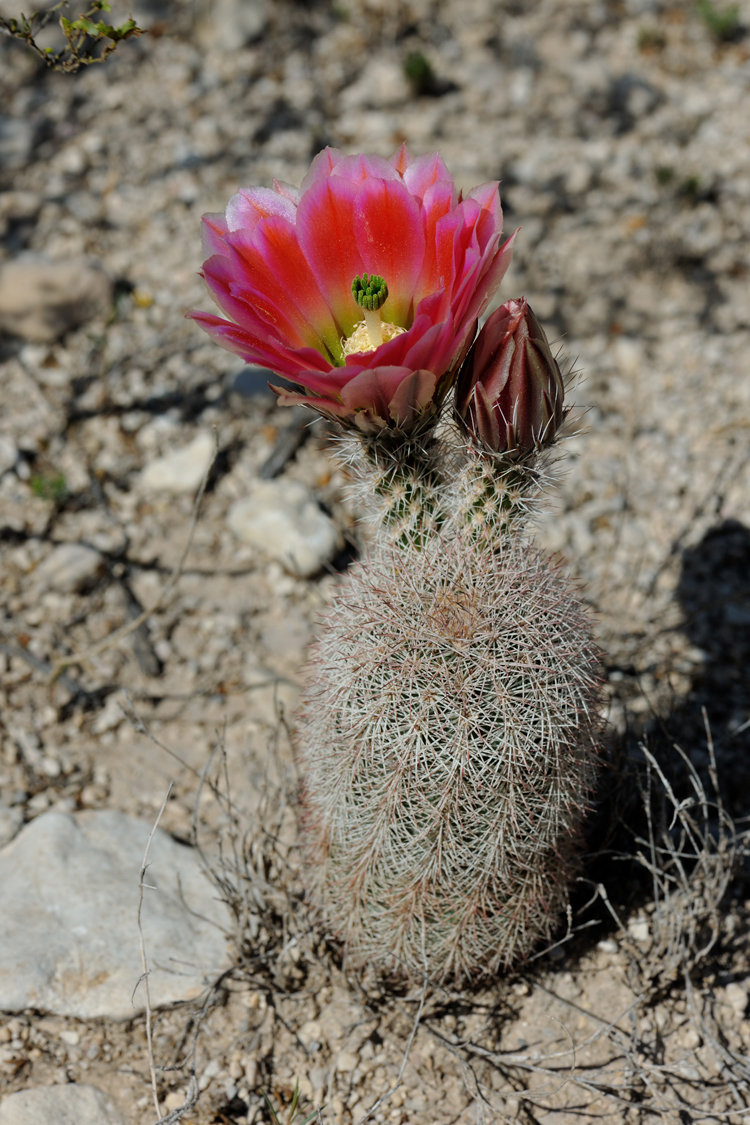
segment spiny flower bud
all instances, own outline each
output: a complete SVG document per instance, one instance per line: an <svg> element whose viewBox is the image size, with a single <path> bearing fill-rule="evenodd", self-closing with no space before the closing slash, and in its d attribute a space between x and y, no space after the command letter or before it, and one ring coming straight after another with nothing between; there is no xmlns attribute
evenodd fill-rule
<svg viewBox="0 0 750 1125"><path fill-rule="evenodd" d="M468 434L495 452L521 455L551 444L564 418L564 385L559 366L552 353L544 331L524 298L508 301L489 317L463 364L457 383L456 396L456 415Z"/></svg>

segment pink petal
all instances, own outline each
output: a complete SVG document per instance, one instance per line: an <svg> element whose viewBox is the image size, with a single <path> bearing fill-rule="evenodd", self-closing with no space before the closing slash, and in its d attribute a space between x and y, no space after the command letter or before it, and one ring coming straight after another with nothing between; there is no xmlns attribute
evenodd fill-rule
<svg viewBox="0 0 750 1125"><path fill-rule="evenodd" d="M340 176L358 185L372 178L390 181L400 181L400 175L388 161L374 154L358 154L345 157L335 166L332 172L332 176Z"/></svg>
<svg viewBox="0 0 750 1125"><path fill-rule="evenodd" d="M261 289L254 285L252 280L243 269L243 262L232 247L229 258L215 256L204 263L203 276L210 293L220 309L253 335L262 338L270 336L283 342L285 347L298 348L306 346L309 342L301 333L298 324L293 321L294 309L284 302L280 304L274 301Z"/></svg>
<svg viewBox="0 0 750 1125"><path fill-rule="evenodd" d="M290 377L291 381L299 384L318 395L339 400L342 389L359 371L355 368L348 367L330 368L323 372L303 369L298 366L297 371Z"/></svg>
<svg viewBox="0 0 750 1125"><path fill-rule="evenodd" d="M227 249L225 238L228 230L224 214L219 213L207 213L202 216L201 229L201 235L203 252L207 257L214 254L227 255Z"/></svg>
<svg viewBox="0 0 750 1125"><path fill-rule="evenodd" d="M412 162L403 174L404 183L412 194L422 198L429 187L441 180L453 184L453 178L438 152L422 154Z"/></svg>
<svg viewBox="0 0 750 1125"><path fill-rule="evenodd" d="M193 310L186 314L187 318L195 321L218 343L227 350L242 357L247 363L255 363L269 368L281 375L299 382L298 376L301 366L306 363L312 367L325 366L325 360L315 349L288 349L279 341L275 341L270 338L261 339L243 327L214 315L197 310Z"/></svg>
<svg viewBox="0 0 750 1125"><path fill-rule="evenodd" d="M276 193L289 200L293 204L295 208L298 206L300 197L300 189L297 188L285 182L274 179L273 182Z"/></svg>
<svg viewBox="0 0 750 1125"><path fill-rule="evenodd" d="M403 141L401 145L388 159L389 162L402 177L407 169L413 161L414 157Z"/></svg>
<svg viewBox="0 0 750 1125"><path fill-rule="evenodd" d="M499 185L499 181L493 181L479 185L468 192L467 197L472 199L479 203L481 208L500 218L500 230L502 227L502 211L500 206Z"/></svg>
<svg viewBox="0 0 750 1125"><path fill-rule="evenodd" d="M332 359L341 359L340 334L299 245L295 228L281 218L268 218L259 222L250 240L245 236L230 238L230 244L242 260L242 281L246 280L255 292L261 292L285 313L303 342L314 347L327 349Z"/></svg>
<svg viewBox="0 0 750 1125"><path fill-rule="evenodd" d="M496 292L503 279L512 259L515 238L518 230L505 241L501 247L489 256L489 260L483 267L481 274L464 314L465 318L474 318L480 316Z"/></svg>
<svg viewBox="0 0 750 1125"><path fill-rule="evenodd" d="M303 193L297 213L296 229L300 247L331 311L341 334L348 337L362 318L361 312L352 296L351 286L353 278L367 271L357 244L355 210L358 188L346 178L330 176L319 180Z"/></svg>
<svg viewBox="0 0 750 1125"><path fill-rule="evenodd" d="M360 372L342 388L341 395L342 403L351 410L369 409L387 422L389 415L388 404L397 392L400 384L412 374L411 368L399 366L381 366L371 369L366 369Z"/></svg>
<svg viewBox="0 0 750 1125"><path fill-rule="evenodd" d="M388 405L390 418L399 428L408 429L419 415L423 413L432 401L435 393L437 380L435 374L428 370L413 370L408 377L401 382Z"/></svg>
<svg viewBox="0 0 750 1125"><path fill-rule="evenodd" d="M294 204L269 188L252 188L242 189L230 199L226 209L226 218L229 231L241 230L252 231L261 219L275 214L294 225L296 212Z"/></svg>
<svg viewBox="0 0 750 1125"><path fill-rule="evenodd" d="M404 327L409 324L414 291L422 269L425 251L425 238L418 204L401 182L367 179L359 188L355 207L356 237L365 271L384 276L390 293L382 311L383 319Z"/></svg>
<svg viewBox="0 0 750 1125"><path fill-rule="evenodd" d="M425 251L422 270L414 295L415 307L419 304L422 298L446 286L446 281L439 269L437 250L437 223L454 209L456 204L456 193L452 181L438 181L427 188L422 201L422 217L425 234Z"/></svg>
<svg viewBox="0 0 750 1125"><path fill-rule="evenodd" d="M329 177L332 173L334 168L344 157L340 151L334 148L326 147L323 151L317 154L312 161L310 168L301 183L300 192L301 196L314 184L320 180Z"/></svg>

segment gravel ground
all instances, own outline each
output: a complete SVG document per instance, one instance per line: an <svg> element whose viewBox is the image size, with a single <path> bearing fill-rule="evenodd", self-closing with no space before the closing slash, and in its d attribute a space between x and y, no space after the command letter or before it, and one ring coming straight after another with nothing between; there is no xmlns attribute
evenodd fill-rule
<svg viewBox="0 0 750 1125"><path fill-rule="evenodd" d="M76 77L41 72L23 48L0 42L0 272L13 261L93 262L106 274L82 322L46 342L14 336L12 315L0 337L0 590L0 831L48 810L112 807L153 820L172 781L162 825L180 840L189 838L197 777L220 733L237 806L258 828L267 808L260 793L292 790L293 755L277 732L279 711L292 712L317 612L356 546L355 516L325 434L318 425L284 466L282 479L306 484L335 523L343 549L321 576L301 580L232 533L227 511L251 489L289 420L255 377L182 318L188 307L211 307L200 280L199 216L222 208L238 186L300 180L323 145L388 154L405 139L415 153L439 148L462 188L500 178L508 229L522 228L499 300L523 294L583 375L573 394L581 422L536 535L584 585L606 654L611 742L630 748L644 731L655 747L677 739L700 772L708 759L702 707L706 710L732 815L750 812L750 300L750 2L744 0L722 40L710 24L716 6L654 0L363 0L362 4L239 0L190 5L158 1L133 13L151 32ZM601 931L479 994L432 996L406 1060L403 1085L375 1115L375 1121L429 1123L505 1120L571 1122L592 1117L741 1121L749 1084L727 1087L727 1053L742 1057L750 1046L746 888L738 881L728 902L721 943L692 979L639 1003L628 946ZM265 1120L259 1092L285 1103L298 1076L304 1095L340 1125L356 1122L396 1078L421 992L385 997L375 983L350 981L331 944L303 935L297 948L276 949L276 969L244 967L225 981L197 1040L201 1098L188 1123ZM152 1122L143 1019L83 1023L30 1011L0 1018L0 1094L49 1083L90 1082L114 1096L126 1121ZM170 595L134 634L50 681L55 660L86 651L157 600L190 534L195 488L175 493L149 486L144 466L211 433L219 444L189 555ZM179 1008L158 1017L159 1062L188 1043L196 1013ZM276 873L299 910L293 814L286 810ZM79 575L50 578L47 557L66 542L94 549ZM653 1070L645 1082L600 1030L621 1015L621 1033ZM630 918L635 949L649 946L649 906L645 899ZM161 1078L169 1110L181 1104L186 1078L179 1070ZM208 840L228 811L209 799L199 805ZM122 715L123 690L167 753ZM493 1049L533 1059L516 1070L488 1065Z"/></svg>

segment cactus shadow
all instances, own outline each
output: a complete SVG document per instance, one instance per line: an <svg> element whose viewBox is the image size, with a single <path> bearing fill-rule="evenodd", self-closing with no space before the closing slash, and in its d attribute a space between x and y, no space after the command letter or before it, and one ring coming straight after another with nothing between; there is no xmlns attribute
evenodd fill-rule
<svg viewBox="0 0 750 1125"><path fill-rule="evenodd" d="M736 519L727 519L711 528L697 545L684 551L677 597L684 613L683 632L704 657L693 677L690 691L673 718L674 739L680 743L701 771L708 769L708 753L703 715L705 709L714 743L722 796L733 817L740 818L750 814L750 529Z"/></svg>
<svg viewBox="0 0 750 1125"><path fill-rule="evenodd" d="M676 597L682 611L681 631L693 647L694 669L687 692L675 700L671 713L629 727L624 733L606 732L603 747L604 763L593 813L586 827L586 853L583 864L581 890L574 892L572 906L581 921L598 916L602 923L584 932L569 945L570 955L577 958L616 928L599 900L587 910L584 905L592 887L603 883L616 910L625 919L649 901L653 893L652 879L637 861L638 841L648 834L647 815L644 800L645 757L640 747L645 742L679 801L695 796L689 772L692 766L709 796L713 791L706 719L713 743L720 798L739 831L745 829L750 815L750 529L736 519L727 519L711 527L698 543L683 550ZM663 794L653 791L651 813L671 818L671 805L660 801ZM748 871L738 873L737 887L748 882Z"/></svg>

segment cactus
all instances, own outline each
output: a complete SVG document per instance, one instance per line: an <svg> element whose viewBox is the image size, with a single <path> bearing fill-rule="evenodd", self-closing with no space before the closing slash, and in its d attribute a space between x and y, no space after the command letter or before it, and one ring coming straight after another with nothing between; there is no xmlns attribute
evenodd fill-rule
<svg viewBox="0 0 750 1125"><path fill-rule="evenodd" d="M513 538L492 553L466 535L441 538L424 550L383 549L360 565L338 589L310 661L311 677L299 726L304 776L305 829L313 895L336 932L346 939L350 959L361 963L375 959L437 978L470 976L511 963L552 931L565 900L576 835L589 801L593 775L592 734L596 723L597 654L581 603L558 570L534 548Z"/></svg>
<svg viewBox="0 0 750 1125"><path fill-rule="evenodd" d="M345 940L349 961L427 975L434 980L473 978L510 965L552 933L563 908L595 775L599 656L582 600L555 565L524 539L526 516L538 504L546 473L536 448L502 455L470 439L456 465L457 429L451 441L423 435L421 442L346 446L375 530L371 551L337 589L309 661L309 680L297 728L303 772L304 833L311 893L330 927Z"/></svg>
<svg viewBox="0 0 750 1125"><path fill-rule="evenodd" d="M599 658L580 595L528 540L525 523L543 498L549 448L565 418L564 379L541 326L523 298L509 301L490 315L475 341L477 325L509 266L515 235L502 242L502 214L496 182L459 192L438 152L414 158L404 145L388 159L327 149L316 156L299 192L285 184L240 190L224 213L204 216L204 278L223 316L198 310L188 314L223 347L284 377L276 391L280 405L304 404L335 425L369 529L370 551L339 586L310 659L310 679L296 731L303 771L304 838L312 893L325 919L347 944L350 961L369 961L437 979L475 977L521 958L554 929L563 905L595 773ZM442 424L439 413L455 391L453 421Z"/></svg>

